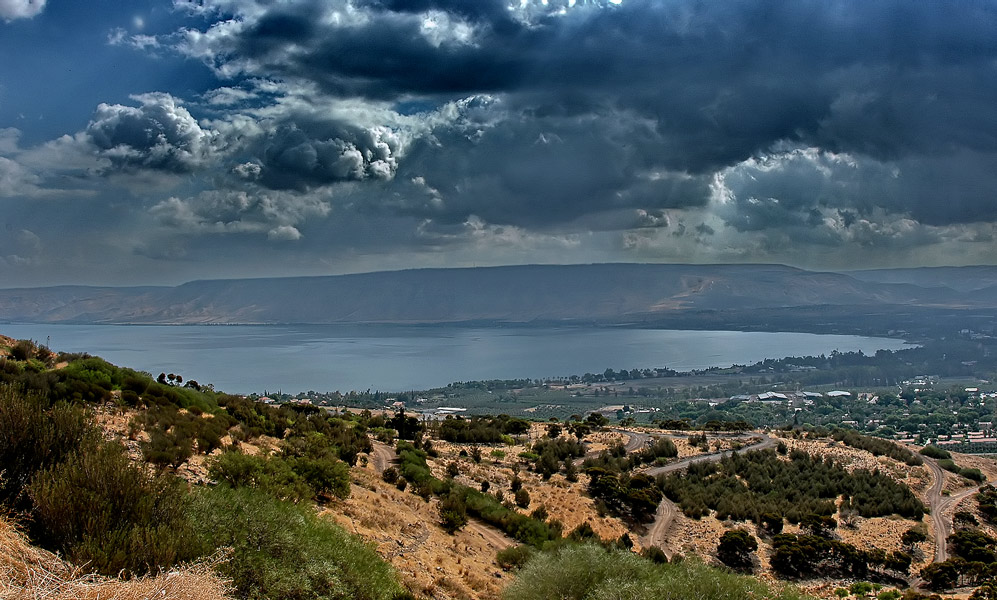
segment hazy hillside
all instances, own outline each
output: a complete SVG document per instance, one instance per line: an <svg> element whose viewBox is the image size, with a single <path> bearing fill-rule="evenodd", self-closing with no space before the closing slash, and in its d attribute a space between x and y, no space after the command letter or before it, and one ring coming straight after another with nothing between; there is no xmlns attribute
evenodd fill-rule
<svg viewBox="0 0 997 600"><path fill-rule="evenodd" d="M969 292L997 286L997 267L991 266L970 266L966 267L927 267L903 269L885 269L854 271L845 273L856 279L866 282L908 284L929 288L945 287L962 292Z"/></svg>
<svg viewBox="0 0 997 600"><path fill-rule="evenodd" d="M926 278L894 276L897 282L861 281L854 276L834 273L811 272L779 265L668 265L606 264L599 265L527 266L457 269L430 269L319 277L195 281L175 287L112 288L108 287L64 287L0 290L0 320L15 321L105 323L348 323L371 322L450 323L471 321L516 322L575 320L620 323L635 319L669 318L691 312L763 310L816 307L912 307L989 308L995 303L987 293L968 296L951 288L912 285Z"/></svg>

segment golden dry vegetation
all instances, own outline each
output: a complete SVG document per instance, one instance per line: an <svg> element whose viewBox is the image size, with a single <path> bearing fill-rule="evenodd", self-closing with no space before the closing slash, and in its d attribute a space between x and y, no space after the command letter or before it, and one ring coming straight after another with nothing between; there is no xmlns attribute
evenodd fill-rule
<svg viewBox="0 0 997 600"><path fill-rule="evenodd" d="M369 542L398 572L404 585L420 596L437 599L497 599L512 577L496 564L496 552L517 543L498 530L473 519L463 530L449 536L438 524L437 499L426 502L410 490L401 491L383 481L372 457L364 457L352 471L351 495L347 500L330 502L321 513ZM482 446L482 462L476 463L468 456L459 455L470 447L433 439L438 456L427 460L434 477L445 478L448 463L458 463L457 482L479 489L486 480L492 493L501 489L509 500L512 477L519 476L532 501L524 514L542 506L569 531L587 521L601 538L614 541L627 532L640 550L640 531L631 531L619 518L597 515L595 502L585 493L589 478L582 473L574 484L558 473L546 481L529 471L518 455L546 433L546 423L534 423L523 445L494 447ZM721 534L732 527L745 527L759 539L760 579L770 581L771 539L750 523L722 522L711 516L694 521L678 511L668 533L668 554L697 555L711 563ZM935 480L927 467L914 467L827 439L813 440L785 439L788 448L834 458L848 470L875 469L911 487L924 501ZM898 517L844 519L838 513L837 537L862 549L901 550L900 535L915 523ZM128 424L134 413L107 408L96 415L107 436L123 439L135 460L140 460L141 432L129 439ZM613 431L594 433L585 439L590 454L629 441L629 435ZM193 484L207 481L206 457L196 455L176 471ZM988 458L955 454L952 458L961 466L980 468L991 481L997 479L997 463ZM817 597L832 597L834 589L845 582L814 581L803 588ZM246 453L273 452L280 440L264 438L240 445ZM680 436L672 438L682 459L708 452ZM915 572L932 560L936 548L930 535L911 569ZM945 489L954 494L972 487L967 480L945 472ZM709 451L727 450L740 441L711 437ZM980 517L970 494L950 510L968 510ZM208 569L199 565L171 576L210 576ZM159 585L168 574L142 581L144 586ZM88 578L85 585L124 585ZM787 523L785 533L800 533L799 527ZM988 534L997 535L997 528L983 525ZM922 522L932 531L931 517L926 516Z"/></svg>
<svg viewBox="0 0 997 600"><path fill-rule="evenodd" d="M0 598L7 600L97 600L105 599L126 600L221 600L230 598L231 587L212 570L212 564L222 557L175 569L153 576L133 578L127 581L88 574L51 553L31 546L15 525L6 518L0 517Z"/></svg>

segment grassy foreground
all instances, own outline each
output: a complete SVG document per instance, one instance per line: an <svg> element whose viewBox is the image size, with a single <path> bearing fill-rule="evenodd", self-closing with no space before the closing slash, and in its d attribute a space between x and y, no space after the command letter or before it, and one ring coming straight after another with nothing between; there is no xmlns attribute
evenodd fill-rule
<svg viewBox="0 0 997 600"><path fill-rule="evenodd" d="M810 598L789 587L781 588L771 587L756 579L713 568L692 559L673 564L658 564L627 551L606 549L597 545L566 545L556 550L539 554L529 561L503 595L504 600L743 600L803 600Z"/></svg>

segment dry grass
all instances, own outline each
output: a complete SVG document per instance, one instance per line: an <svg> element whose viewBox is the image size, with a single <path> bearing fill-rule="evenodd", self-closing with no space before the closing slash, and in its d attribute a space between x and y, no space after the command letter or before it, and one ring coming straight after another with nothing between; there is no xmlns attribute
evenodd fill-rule
<svg viewBox="0 0 997 600"><path fill-rule="evenodd" d="M31 546L13 523L5 518L0 518L0 598L7 600L93 600L107 599L126 600L210 600L230 598L231 586L212 571L212 566L223 557L217 556L212 559L152 576L123 580L83 573L78 567L68 564L52 553Z"/></svg>

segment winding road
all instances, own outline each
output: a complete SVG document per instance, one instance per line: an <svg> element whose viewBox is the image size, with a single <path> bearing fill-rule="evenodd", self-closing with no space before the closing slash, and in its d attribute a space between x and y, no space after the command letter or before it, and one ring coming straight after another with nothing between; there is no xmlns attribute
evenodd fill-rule
<svg viewBox="0 0 997 600"><path fill-rule="evenodd" d="M951 513L959 503L968 496L977 492L980 486L975 486L951 495L946 495L942 493L944 487L945 473L935 460L926 457L922 458L933 474L934 482L927 494L928 504L931 510L931 518L933 523L935 547L936 548L934 562L942 562L948 559L946 539L951 533L953 519Z"/></svg>

